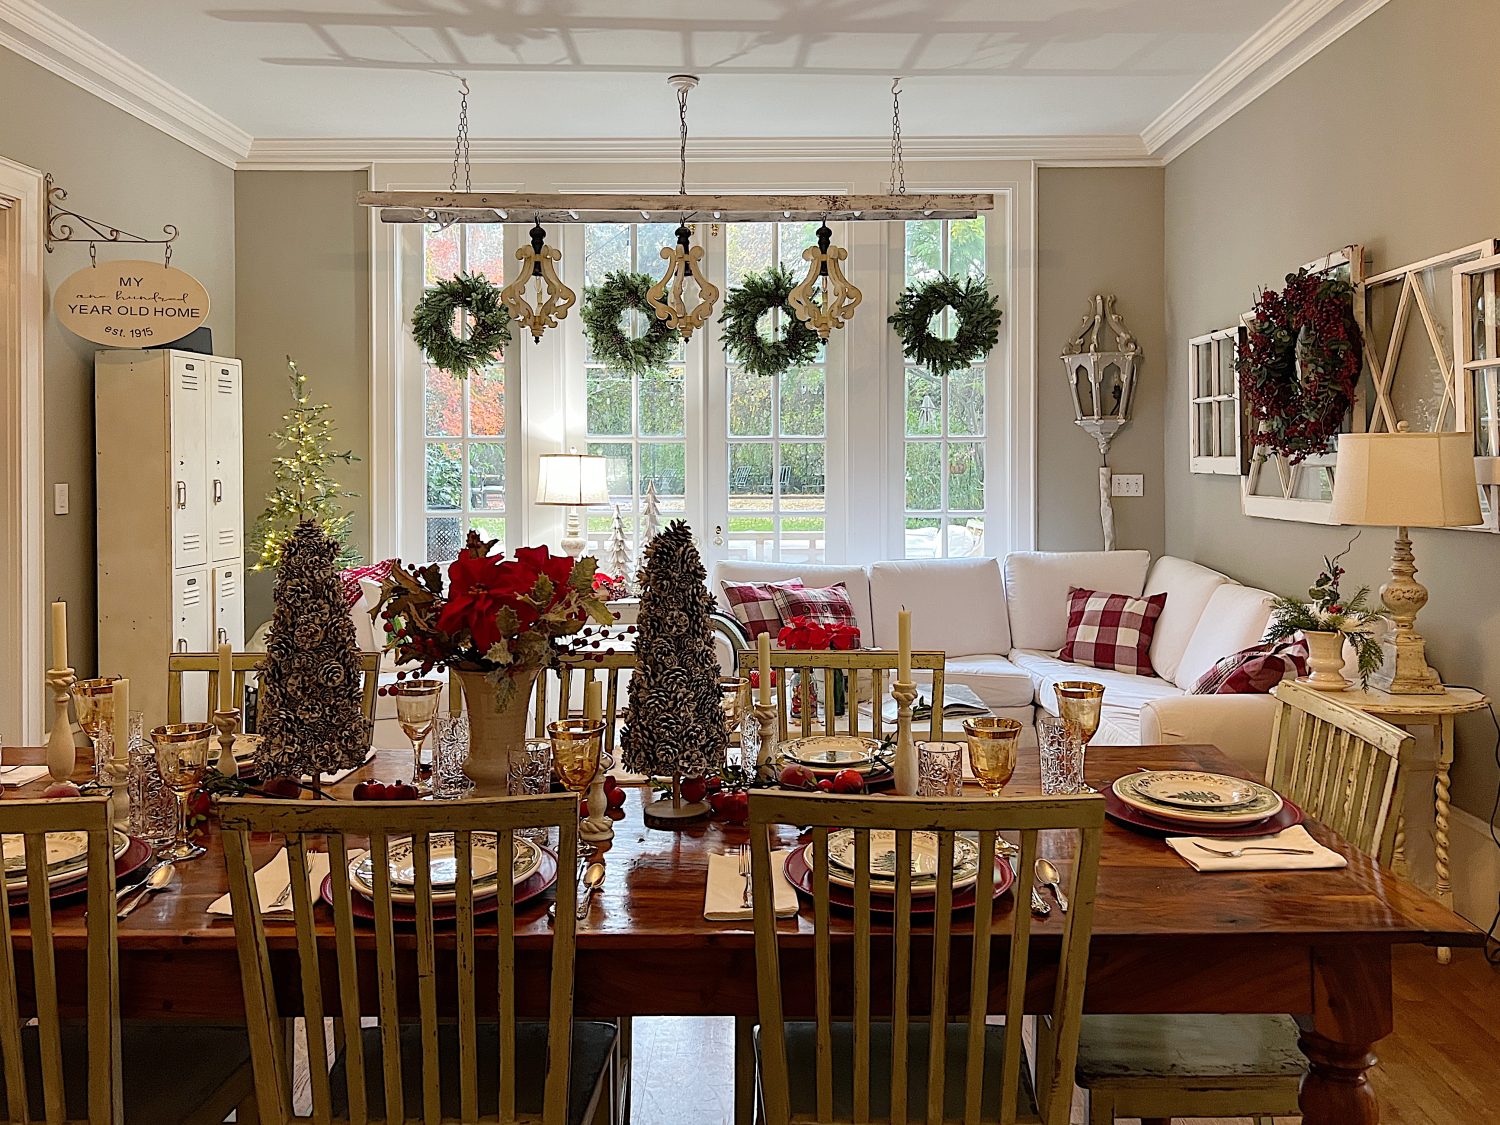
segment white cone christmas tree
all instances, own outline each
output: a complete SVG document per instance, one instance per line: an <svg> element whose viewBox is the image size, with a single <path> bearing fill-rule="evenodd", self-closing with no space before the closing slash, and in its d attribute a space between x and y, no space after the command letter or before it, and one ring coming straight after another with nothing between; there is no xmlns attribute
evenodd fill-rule
<svg viewBox="0 0 1500 1125"><path fill-rule="evenodd" d="M645 545L650 543L660 532L660 506L654 479L649 481L643 499L642 539L643 565Z"/></svg>
<svg viewBox="0 0 1500 1125"><path fill-rule="evenodd" d="M603 571L610 576L621 579L628 589L634 585L630 554L627 544L622 515L617 504L614 511L611 536L602 566Z"/></svg>

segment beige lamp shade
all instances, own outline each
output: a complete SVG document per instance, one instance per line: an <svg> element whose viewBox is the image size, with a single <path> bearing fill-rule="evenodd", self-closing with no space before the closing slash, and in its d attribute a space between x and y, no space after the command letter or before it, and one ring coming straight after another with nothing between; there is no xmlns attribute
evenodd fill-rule
<svg viewBox="0 0 1500 1125"><path fill-rule="evenodd" d="M536 502L540 504L582 506L605 503L610 499L606 483L606 457L571 453L543 455L539 457L539 478Z"/></svg>
<svg viewBox="0 0 1500 1125"><path fill-rule="evenodd" d="M1392 433L1340 434L1331 516L1336 523L1392 527L1449 527L1472 526L1482 522L1474 465L1473 435L1468 433L1416 433L1403 430Z"/></svg>

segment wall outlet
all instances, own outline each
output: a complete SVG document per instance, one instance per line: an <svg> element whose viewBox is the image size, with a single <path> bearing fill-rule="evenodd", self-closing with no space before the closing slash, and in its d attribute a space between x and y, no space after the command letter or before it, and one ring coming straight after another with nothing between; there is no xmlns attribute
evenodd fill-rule
<svg viewBox="0 0 1500 1125"><path fill-rule="evenodd" d="M1144 493L1143 474L1111 474L1111 495L1119 497L1141 497Z"/></svg>
<svg viewBox="0 0 1500 1125"><path fill-rule="evenodd" d="M69 485L65 483L54 483L54 515L65 515L69 513Z"/></svg>

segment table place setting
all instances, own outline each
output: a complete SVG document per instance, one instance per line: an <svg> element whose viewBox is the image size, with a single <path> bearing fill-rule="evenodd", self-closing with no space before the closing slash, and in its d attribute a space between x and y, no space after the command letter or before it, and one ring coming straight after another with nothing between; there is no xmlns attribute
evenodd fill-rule
<svg viewBox="0 0 1500 1125"><path fill-rule="evenodd" d="M748 920L753 917L753 895L750 872L750 851L748 845L741 845L735 852L709 854L705 896L704 914L705 920L721 922ZM799 912L799 904L795 890L783 872L774 882L775 912L777 917L792 917ZM773 870L784 872L785 863L796 849L783 849L771 852Z"/></svg>
<svg viewBox="0 0 1500 1125"><path fill-rule="evenodd" d="M1130 829L1163 838L1178 836L1191 829L1223 839L1254 839L1302 824L1304 817L1303 809L1262 783L1228 775L1194 770L1141 770L1125 774L1103 788L1106 816Z"/></svg>
<svg viewBox="0 0 1500 1125"><path fill-rule="evenodd" d="M1217 837L1171 837L1166 839L1167 846L1199 872L1327 870L1345 868L1349 863L1343 855L1318 843L1300 823L1268 836L1228 839Z"/></svg>
<svg viewBox="0 0 1500 1125"><path fill-rule="evenodd" d="M270 861L255 871L255 884L262 915L285 914L290 916L295 908L287 850L282 847ZM307 852L306 857L310 895L315 901L330 870L330 855L325 852ZM231 917L233 912L230 894L226 893L212 903L207 909L208 914Z"/></svg>
<svg viewBox="0 0 1500 1125"><path fill-rule="evenodd" d="M938 834L928 831L912 832L910 867L911 912L915 915L933 914L938 888L939 854ZM896 840L893 831L879 829L870 831L870 911L890 915L895 911L895 888ZM855 907L854 831L842 828L828 834L829 902L838 907L851 910ZM976 841L960 834L954 838L952 878L953 910L967 909L975 904L981 859ZM801 894L811 899L814 887L812 842L785 853L784 872L786 881ZM998 853L988 858L994 865L993 897L998 899L1008 892L1014 881L1014 871L1006 858Z"/></svg>

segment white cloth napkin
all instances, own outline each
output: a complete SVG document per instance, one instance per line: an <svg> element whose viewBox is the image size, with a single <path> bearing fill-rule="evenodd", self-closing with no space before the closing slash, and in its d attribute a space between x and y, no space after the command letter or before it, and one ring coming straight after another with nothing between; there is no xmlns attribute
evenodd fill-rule
<svg viewBox="0 0 1500 1125"><path fill-rule="evenodd" d="M355 772L367 765L374 759L376 752L372 746L362 762L354 767L331 773L323 773L320 780L322 785L327 786L337 784L350 776Z"/></svg>
<svg viewBox="0 0 1500 1125"><path fill-rule="evenodd" d="M1203 872L1305 870L1344 868L1348 865L1345 857L1317 842L1302 825L1295 825L1270 836L1227 840L1204 837L1173 837L1166 840L1168 846L1197 870ZM1313 854L1306 855L1247 850L1240 858L1227 858L1204 850L1199 844L1221 852L1254 847L1279 847L1307 850Z"/></svg>
<svg viewBox="0 0 1500 1125"><path fill-rule="evenodd" d="M739 860L737 855L710 854L706 888L704 916L708 921L733 921L750 919L753 915L753 907L742 907L744 880L738 870ZM790 850L772 852L773 869L776 873L774 881L775 914L779 917L788 917L796 914L799 906L795 890L785 877L784 864Z"/></svg>
<svg viewBox="0 0 1500 1125"><path fill-rule="evenodd" d="M47 775L49 771L45 765L17 765L0 767L0 785L7 787L18 787L26 785Z"/></svg>
<svg viewBox="0 0 1500 1125"><path fill-rule="evenodd" d="M282 905L273 908L271 904L275 902L290 885L289 864L286 851L283 847L270 862L256 872L255 881L262 914L291 914L294 908L294 897L289 894ZM315 900L319 897L323 883L330 871L330 855L325 852L311 852L307 854L308 877L311 896ZM208 914L232 916L231 896L226 893L208 907Z"/></svg>

